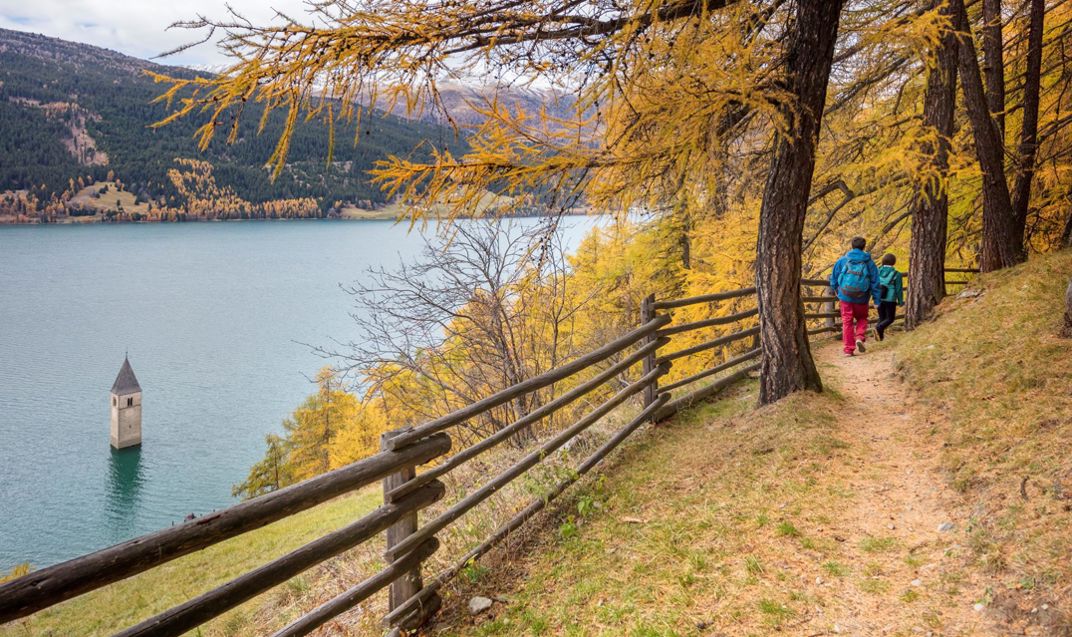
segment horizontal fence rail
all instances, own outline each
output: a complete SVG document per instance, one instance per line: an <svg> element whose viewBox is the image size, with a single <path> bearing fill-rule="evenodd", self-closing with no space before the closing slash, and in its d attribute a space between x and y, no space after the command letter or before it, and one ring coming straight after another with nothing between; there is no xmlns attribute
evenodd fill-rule
<svg viewBox="0 0 1072 637"><path fill-rule="evenodd" d="M486 553L519 528L580 478L591 470L615 448L639 427L650 420L655 412L667 401L669 395L663 394L638 414L634 419L608 440L577 467L574 474L566 477L544 496L535 499L512 518L498 528L483 542L471 550L440 574L416 595L388 614L383 620L390 625L404 618L415 610L442 586L449 581L475 560Z"/></svg>
<svg viewBox="0 0 1072 637"><path fill-rule="evenodd" d="M580 420L549 440L515 464L489 481L482 487L462 500L435 519L425 524L422 529L388 551L388 556L393 558L413 548L416 544L440 530L483 501L507 484L518 477L615 408L625 402L625 400L641 391L652 381L665 372L668 366L661 366L623 389Z"/></svg>
<svg viewBox="0 0 1072 637"><path fill-rule="evenodd" d="M80 594L126 578L182 556L289 516L336 497L380 480L402 466L424 463L448 451L452 442L446 435L428 438L407 448L381 453L309 480L250 500L186 523L131 540L78 558L36 571L0 587L0 623L19 618Z"/></svg>
<svg viewBox="0 0 1072 637"><path fill-rule="evenodd" d="M750 297L757 293L756 288L751 287L730 291L710 294L674 300L660 301L654 302L654 310L664 310L677 308L695 304L716 302L726 300L742 297Z"/></svg>
<svg viewBox="0 0 1072 637"><path fill-rule="evenodd" d="M427 506L443 497L446 488L441 483L434 482L419 489L406 499L380 507L348 526L327 535L207 593L120 633L116 637L140 637L146 635L180 635L304 571L310 567L368 540L398 521L402 516Z"/></svg>
<svg viewBox="0 0 1072 637"><path fill-rule="evenodd" d="M639 326L582 356L423 424L390 432L382 441L382 451L350 465L177 526L131 540L21 577L0 587L0 623L11 621L266 525L376 482L383 482L383 504L359 518L226 583L118 633L122 637L167 637L183 634L315 566L385 534L385 567L275 632L273 637L296 637L308 634L387 588L389 601L385 624L396 629L417 627L440 607L438 591L471 564L515 532L601 462L645 423L657 423L716 395L757 372L762 357L756 288L747 288L677 299L644 298ZM631 401L640 404L621 427L602 434L608 437L545 494L530 501L478 543L423 584L421 566L443 546L441 532ZM460 494L460 500L425 512L426 520L418 525L418 513L446 499L448 488L439 479L583 399L590 400L572 423L553 432L505 469ZM569 380L564 392L517 416L515 420L450 455L453 443L449 431L501 405ZM809 336L841 332L837 300L825 279L803 277L801 298ZM678 364L684 369L662 386L660 382ZM975 268L945 268L947 273L974 274ZM967 280L946 280L947 285L965 284Z"/></svg>
<svg viewBox="0 0 1072 637"><path fill-rule="evenodd" d="M404 446L433 433L441 431L509 401L519 396L553 384L614 355L651 334L669 321L669 317L659 317L646 323L635 330L572 362L522 382L445 416L404 432L391 440L390 449Z"/></svg>
<svg viewBox="0 0 1072 637"><path fill-rule="evenodd" d="M409 493L426 482L443 475L487 450L507 440L514 434L561 408L579 399L601 385L625 371L666 343L669 339L660 339L646 345L615 365L556 399L549 402L477 443L444 460L435 467L391 490L386 494L387 500L393 500Z"/></svg>

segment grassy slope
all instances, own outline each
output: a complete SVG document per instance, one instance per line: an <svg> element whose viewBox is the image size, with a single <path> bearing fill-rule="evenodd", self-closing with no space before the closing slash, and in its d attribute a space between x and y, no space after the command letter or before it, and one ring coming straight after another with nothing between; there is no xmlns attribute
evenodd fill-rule
<svg viewBox="0 0 1072 637"><path fill-rule="evenodd" d="M948 416L935 422L945 442L943 460L955 487L964 495L973 512L972 547L979 564L1003 576L1009 588L993 592L999 603L1009 614L1040 607L1045 602L1072 609L1072 368L1072 341L1055 337L1061 319L1063 294L1072 273L1072 251L1035 258L1024 266L983 276L971 286L981 296L947 301L940 318L907 336L899 347L901 371L907 381L926 399L936 413Z"/></svg>
<svg viewBox="0 0 1072 637"><path fill-rule="evenodd" d="M754 412L754 387L733 398L699 408L632 445L601 481L589 484L557 520L558 532L510 560L471 573L475 582L457 591L438 633L454 635L731 635L799 634L807 617L819 612L835 620L848 595L869 598L902 625L891 634L907 635L926 627L943 635L950 605L961 604L970 580L1002 583L977 592L988 622L1030 627L1028 634L1065 635L1071 625L1059 609L1070 607L1072 515L1072 342L1055 339L1064 288L1072 271L1072 252L1040 258L1021 268L982 277L970 288L984 290L976 299L949 299L939 319L910 335L892 339L902 375L934 413L933 426L921 443L935 448L970 517L964 534L944 535L954 567L920 589L883 576L891 561L925 569L914 549L878 538L842 543L831 532L854 501L843 469L858 450L844 441L828 417L844 403L835 390L821 396L802 394ZM472 618L460 610L469 594L506 595L490 614ZM1019 493L1022 477L1028 476L1026 502ZM902 620L916 614L916 626Z"/></svg>
<svg viewBox="0 0 1072 637"><path fill-rule="evenodd" d="M744 387L731 398L705 405L645 435L626 449L604 480L595 481L575 497L574 514L563 520L554 540L526 550L528 557L492 569L475 587L486 592L511 588L511 580L525 580L510 593L511 603L470 632L463 617L448 618L443 632L484 635L628 635L639 636L707 634L706 627L736 626L745 634L765 634L791 624L817 602L799 573L808 572L804 580L829 571L846 572L838 561L839 543L829 535L811 532L828 525L848 496L838 483L820 480L825 467L843 454L846 444L834 436L828 415L841 401L836 395L797 395L776 406L755 411L755 385ZM453 599L454 608L465 600Z"/></svg>
<svg viewBox="0 0 1072 637"><path fill-rule="evenodd" d="M0 626L0 636L73 636L108 635L206 591L351 521L378 505L381 500L378 488L371 488L339 498L292 517L174 561L164 566L74 599L20 621ZM264 605L285 606L288 596L302 594L307 585L302 575L208 624L199 633L207 636L250 634L251 615L262 610Z"/></svg>

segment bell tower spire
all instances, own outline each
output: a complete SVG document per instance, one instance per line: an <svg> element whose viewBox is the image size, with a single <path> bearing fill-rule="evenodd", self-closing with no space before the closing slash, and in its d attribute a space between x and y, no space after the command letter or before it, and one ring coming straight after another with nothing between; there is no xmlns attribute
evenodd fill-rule
<svg viewBox="0 0 1072 637"><path fill-rule="evenodd" d="M125 354L123 363L110 391L111 413L110 441L112 447L119 449L141 444L141 410L142 391L130 364L128 356Z"/></svg>

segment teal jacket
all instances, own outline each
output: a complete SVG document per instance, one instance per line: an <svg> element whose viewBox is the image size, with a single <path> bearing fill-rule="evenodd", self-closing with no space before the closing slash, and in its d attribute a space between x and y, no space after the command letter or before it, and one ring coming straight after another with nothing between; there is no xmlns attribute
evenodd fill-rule
<svg viewBox="0 0 1072 637"><path fill-rule="evenodd" d="M878 268L878 278L880 286L886 286L886 293L881 296L881 301L888 302L896 302L898 306L904 305L903 292L903 275L894 266L884 265Z"/></svg>

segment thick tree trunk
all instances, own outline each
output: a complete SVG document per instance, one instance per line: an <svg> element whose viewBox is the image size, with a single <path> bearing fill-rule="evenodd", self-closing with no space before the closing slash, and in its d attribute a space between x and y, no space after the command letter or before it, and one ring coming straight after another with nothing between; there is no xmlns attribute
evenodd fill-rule
<svg viewBox="0 0 1072 637"><path fill-rule="evenodd" d="M951 0L958 30L963 32L958 48L958 57L962 92L972 127L976 151L982 172L983 210L982 243L980 253L980 269L985 272L1004 268L1022 261L1022 237L1015 236L1015 220L1003 162L1003 145L996 125L988 109L974 43L970 31L963 0Z"/></svg>
<svg viewBox="0 0 1072 637"><path fill-rule="evenodd" d="M798 0L795 19L791 24L790 44L786 61L787 88L795 98L791 106L794 125L791 136L782 136L777 141L761 208L757 247L756 273L762 353L760 400L762 404L773 402L795 391L807 389L822 391L821 381L810 351L800 294L802 235L814 168L814 161L839 21L842 0Z"/></svg>
<svg viewBox="0 0 1072 637"><path fill-rule="evenodd" d="M1014 232L1020 237L1025 237L1027 216L1030 200L1031 187L1034 174L1037 146L1040 86L1045 8L1045 0L1030 0L1027 58L1023 87L1023 120L1017 156L1015 180L1011 195L1015 219ZM1027 250L1025 245L1023 250L1025 257Z"/></svg>
<svg viewBox="0 0 1072 637"><path fill-rule="evenodd" d="M948 218L948 198L945 181L948 171L948 156L953 128L956 97L957 55L958 46L956 32L950 28L943 36L935 55L935 63L928 75L923 115L925 125L933 129L937 136L936 148L929 145L922 151L930 157L933 171L941 175L942 183L927 181L914 204L909 262L911 266L907 294L905 322L907 329L913 329L929 317L935 307L945 295L944 272ZM951 7L948 1L939 0L942 13L951 18Z"/></svg>
<svg viewBox="0 0 1072 637"><path fill-rule="evenodd" d="M1004 144L1005 126L1005 87L1001 6L1001 0L982 0L982 15L984 23L981 33L981 43L983 51L983 74L985 78L987 104L998 128L999 137Z"/></svg>

